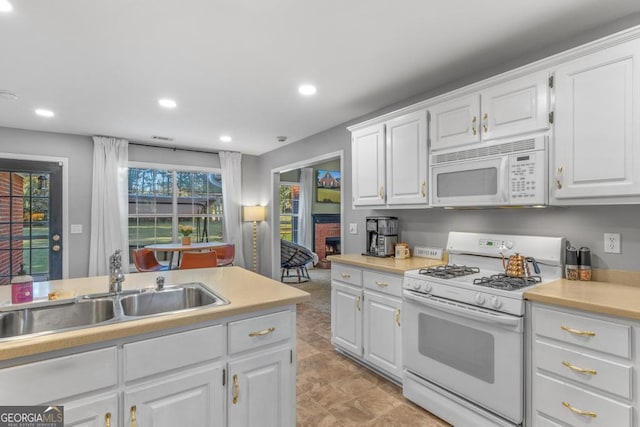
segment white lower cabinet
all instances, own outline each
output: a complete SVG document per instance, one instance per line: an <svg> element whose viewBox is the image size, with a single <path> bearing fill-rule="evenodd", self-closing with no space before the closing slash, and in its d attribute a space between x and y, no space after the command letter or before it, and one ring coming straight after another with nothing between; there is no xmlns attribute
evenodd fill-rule
<svg viewBox="0 0 640 427"><path fill-rule="evenodd" d="M402 303L401 299L402 285L402 276L342 265L334 261L332 267L332 342L337 348L348 353L367 366L400 383L402 382L402 358L401 327Z"/></svg>
<svg viewBox="0 0 640 427"><path fill-rule="evenodd" d="M597 426L638 427L638 389L636 369L637 361L637 326L631 321L535 303L529 303L531 318L531 362L530 417L532 426Z"/></svg>
<svg viewBox="0 0 640 427"><path fill-rule="evenodd" d="M295 425L295 306L278 311L271 310L244 316L197 325L178 332L166 333L158 332L152 336L123 338L105 348L71 349L65 354L53 358L43 353L36 362L31 358L0 362L0 402L5 405L63 405L65 412L65 426L84 427L161 427L276 426L291 427Z"/></svg>

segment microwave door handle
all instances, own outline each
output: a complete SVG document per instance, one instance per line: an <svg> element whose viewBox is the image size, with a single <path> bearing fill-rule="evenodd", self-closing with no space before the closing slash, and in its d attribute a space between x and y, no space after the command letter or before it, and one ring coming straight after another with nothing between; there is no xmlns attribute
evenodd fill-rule
<svg viewBox="0 0 640 427"><path fill-rule="evenodd" d="M505 156L501 161L500 169L500 175L503 177L502 182L502 189L501 193L502 201L505 204L509 202L508 195L508 191L510 180L510 176L508 172L509 166L509 157Z"/></svg>
<svg viewBox="0 0 640 427"><path fill-rule="evenodd" d="M419 296L409 292L404 292L404 298L446 313L454 314L475 320L479 320L487 323L491 323L513 328L520 330L522 326L522 318L511 316L498 313L491 313L462 306L453 302L442 302L436 298Z"/></svg>

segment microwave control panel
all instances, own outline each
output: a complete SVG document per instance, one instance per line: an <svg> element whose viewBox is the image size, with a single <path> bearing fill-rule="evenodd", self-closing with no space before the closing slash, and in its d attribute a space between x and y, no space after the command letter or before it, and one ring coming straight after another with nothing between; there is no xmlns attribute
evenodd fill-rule
<svg viewBox="0 0 640 427"><path fill-rule="evenodd" d="M545 204L545 199L546 181L544 151L535 151L531 152L511 155L509 157L509 174L510 180L509 184L510 204L514 205L523 204Z"/></svg>

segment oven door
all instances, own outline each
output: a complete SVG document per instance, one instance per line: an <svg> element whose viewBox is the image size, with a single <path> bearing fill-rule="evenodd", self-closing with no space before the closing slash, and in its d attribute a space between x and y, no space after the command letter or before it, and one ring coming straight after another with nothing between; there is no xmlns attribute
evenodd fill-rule
<svg viewBox="0 0 640 427"><path fill-rule="evenodd" d="M435 165L431 166L431 190L433 206L482 206L509 205L508 183L509 167L509 156L500 156L499 157L487 158L463 162Z"/></svg>
<svg viewBox="0 0 640 427"><path fill-rule="evenodd" d="M523 421L523 374L523 318L474 307L444 299L422 295L406 290L404 296L403 350L405 369L517 424Z"/></svg>

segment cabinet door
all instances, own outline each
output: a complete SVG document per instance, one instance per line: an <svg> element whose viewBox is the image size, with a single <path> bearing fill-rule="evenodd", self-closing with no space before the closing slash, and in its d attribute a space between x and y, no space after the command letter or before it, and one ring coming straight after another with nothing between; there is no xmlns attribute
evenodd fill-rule
<svg viewBox="0 0 640 427"><path fill-rule="evenodd" d="M429 109L431 117L430 125L431 145L432 150L446 149L462 145L480 142L480 98L479 94L474 94L469 96L464 97L433 106Z"/></svg>
<svg viewBox="0 0 640 427"><path fill-rule="evenodd" d="M382 124L354 131L352 135L352 163L353 185L353 206L372 206L385 204L385 176L384 125Z"/></svg>
<svg viewBox="0 0 640 427"><path fill-rule="evenodd" d="M228 425L236 427L247 426L280 427L295 426L295 418L294 366L291 357L291 349L281 349L273 351L258 353L251 357L229 362L228 389L227 397L228 407Z"/></svg>
<svg viewBox="0 0 640 427"><path fill-rule="evenodd" d="M130 388L124 395L124 415L125 425L132 425L135 419L138 427L155 427L200 426L214 427L222 426L224 422L224 397L222 381L222 367L218 365L210 367L195 369L160 380L149 382L143 385Z"/></svg>
<svg viewBox="0 0 640 427"><path fill-rule="evenodd" d="M552 171L552 195L557 199L586 198L591 203L595 198L640 195L640 74L640 40L634 40L568 62L558 67L555 73L555 159Z"/></svg>
<svg viewBox="0 0 640 427"><path fill-rule="evenodd" d="M386 123L386 175L387 201L388 205L397 204L427 204L427 156L426 111L423 110L393 119Z"/></svg>
<svg viewBox="0 0 640 427"><path fill-rule="evenodd" d="M334 344L358 356L362 356L362 289L349 286L332 281L332 299L331 303L332 315L332 336Z"/></svg>
<svg viewBox="0 0 640 427"><path fill-rule="evenodd" d="M401 300L369 292L364 292L364 359L400 379L402 374L401 309Z"/></svg>
<svg viewBox="0 0 640 427"><path fill-rule="evenodd" d="M104 395L87 399L68 402L63 403L64 409L64 423L65 427L118 427L118 400L117 395L114 393L106 396Z"/></svg>
<svg viewBox="0 0 640 427"><path fill-rule="evenodd" d="M482 118L480 128L483 140L489 140L549 129L549 74L546 70L493 86L481 92L481 110Z"/></svg>

